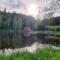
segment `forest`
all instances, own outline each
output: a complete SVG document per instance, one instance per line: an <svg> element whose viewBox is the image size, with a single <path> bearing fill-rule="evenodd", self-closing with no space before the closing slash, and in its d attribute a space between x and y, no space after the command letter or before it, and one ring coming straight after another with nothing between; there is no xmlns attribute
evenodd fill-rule
<svg viewBox="0 0 60 60"><path fill-rule="evenodd" d="M25 23L28 23L26 22L24 21L26 21L24 17L25 17L29 18L26 20L28 21L29 19L33 21L30 21L33 23L31 24L30 24L32 27L33 32L32 35L33 39L32 37L33 42L39 42L45 44L43 43L50 44L58 45L59 47L60 44L60 17L53 17L45 19L41 21L32 17L33 16L29 16L22 14L17 14L16 12L10 13L11 12L6 12L6 8L5 7L4 11L0 11L0 49L7 48L17 48L22 47L23 43L21 42L23 41L22 38L22 34L21 33ZM28 24L26 24L28 25L30 25Z"/></svg>

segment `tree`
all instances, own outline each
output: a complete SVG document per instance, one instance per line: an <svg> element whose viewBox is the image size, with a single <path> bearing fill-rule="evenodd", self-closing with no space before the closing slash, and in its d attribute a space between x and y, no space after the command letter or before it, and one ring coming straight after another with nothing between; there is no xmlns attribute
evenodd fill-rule
<svg viewBox="0 0 60 60"><path fill-rule="evenodd" d="M48 13L44 15L44 19L49 19L53 17L54 16L54 12L48 12Z"/></svg>
<svg viewBox="0 0 60 60"><path fill-rule="evenodd" d="M50 4L49 2L48 6L45 7L45 11L51 11L56 12L54 11L60 10L60 0L50 0Z"/></svg>
<svg viewBox="0 0 60 60"><path fill-rule="evenodd" d="M60 12L60 0L47 0L50 2L47 4L48 5L44 7L44 11L45 13L44 18L49 18L54 17L54 14L58 12Z"/></svg>

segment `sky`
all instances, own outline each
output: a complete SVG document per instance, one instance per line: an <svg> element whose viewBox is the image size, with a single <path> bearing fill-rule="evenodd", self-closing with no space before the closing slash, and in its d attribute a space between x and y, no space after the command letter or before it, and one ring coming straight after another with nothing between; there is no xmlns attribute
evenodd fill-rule
<svg viewBox="0 0 60 60"><path fill-rule="evenodd" d="M47 4L43 3L42 5L43 0L0 0L0 10L4 10L4 8L8 9L6 10L11 12L14 11L18 12L16 13L21 13L34 16L34 17L38 15L39 9L38 7L40 6L40 8L41 12L42 12L43 6L44 5L45 6ZM41 1L42 1L42 2L41 3ZM42 13L41 13L41 14L42 14Z"/></svg>
<svg viewBox="0 0 60 60"><path fill-rule="evenodd" d="M6 10L11 12L16 11L18 13L20 13L28 15L33 15L31 16L35 17L39 15L39 10L40 10L40 14L41 18L45 13L43 10L45 9L43 8L49 5L47 4L49 4L51 0L0 0L0 10L4 10L4 8L8 9ZM39 9L39 8L40 8L41 9Z"/></svg>

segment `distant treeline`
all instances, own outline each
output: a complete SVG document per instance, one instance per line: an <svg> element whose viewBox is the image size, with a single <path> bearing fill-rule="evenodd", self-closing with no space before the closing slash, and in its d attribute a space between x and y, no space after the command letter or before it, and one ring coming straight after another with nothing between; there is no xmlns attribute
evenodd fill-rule
<svg viewBox="0 0 60 60"><path fill-rule="evenodd" d="M55 44L56 45L60 45L60 17L55 17L48 19L44 19L41 23L38 28L39 31L45 31L44 33L37 35L39 36L39 40L40 38L43 42L48 43Z"/></svg>

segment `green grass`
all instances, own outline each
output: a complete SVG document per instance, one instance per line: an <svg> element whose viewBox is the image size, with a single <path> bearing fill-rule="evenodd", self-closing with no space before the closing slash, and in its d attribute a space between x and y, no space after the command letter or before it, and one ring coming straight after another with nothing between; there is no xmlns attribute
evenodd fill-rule
<svg viewBox="0 0 60 60"><path fill-rule="evenodd" d="M52 48L45 48L41 49L38 49L36 53L35 53L24 52L20 53L21 52L15 53L9 56L1 55L0 56L0 60L60 60L60 50L56 50Z"/></svg>

